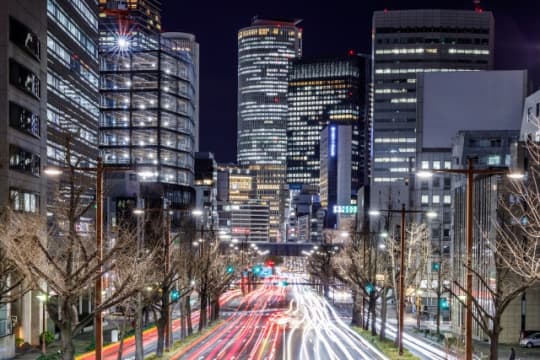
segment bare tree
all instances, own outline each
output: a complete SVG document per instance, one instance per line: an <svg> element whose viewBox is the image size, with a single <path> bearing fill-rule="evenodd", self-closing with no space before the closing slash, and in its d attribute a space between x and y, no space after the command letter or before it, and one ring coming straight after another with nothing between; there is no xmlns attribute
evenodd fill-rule
<svg viewBox="0 0 540 360"><path fill-rule="evenodd" d="M453 287L447 287L456 300L466 308L464 297L470 297L472 301L471 313L474 320L490 341L490 359L497 359L499 338L502 330L501 318L509 304L538 281L538 274L532 270L535 265L531 266L530 262L538 261L535 242L538 234L533 232L537 225L522 221L525 214L533 220L538 208L527 208L528 205L535 205L534 201L538 201L538 194L532 194L526 184L518 185L503 178L497 185L498 191L498 207L486 222L479 223L477 218L476 233L480 235L475 250L476 257L471 268L463 264L465 271L470 270L473 276L473 293L468 292L464 283L464 277L454 278ZM515 188L529 191L520 193L508 191ZM532 202L529 197L536 197Z"/></svg>
<svg viewBox="0 0 540 360"><path fill-rule="evenodd" d="M92 229L78 229L83 217L91 217L93 209L92 190L92 179L77 169L79 161L70 161L69 148L67 158L68 173L61 185L55 200L50 208L55 220L49 229L48 237L44 230L40 236L30 236L22 239L2 238L3 246L7 255L29 280L35 286L46 292L42 285L46 284L51 295L46 303L49 316L60 330L62 342L62 359L73 359L75 350L72 337L91 322L97 311L106 310L133 294L137 284L134 274L109 292L100 306L92 309L86 316L80 318L77 311L77 305L80 298L88 296L98 278L112 272L117 268L129 268L132 264L132 258L136 256L131 239L127 243L119 240L104 249L102 258L100 259ZM135 274L135 269L130 273Z"/></svg>
<svg viewBox="0 0 540 360"><path fill-rule="evenodd" d="M527 177L522 181L515 181L511 182L509 191L510 195L507 201L501 202L500 205L510 219L503 224L499 224L498 231L500 235L499 242L503 242L505 249L509 256L501 260L519 276L529 279L540 280L540 142L529 140L524 144L524 149L527 167Z"/></svg>
<svg viewBox="0 0 540 360"><path fill-rule="evenodd" d="M425 276L431 252L431 248L428 233L427 226L424 224L411 223L406 230L404 262L406 272L404 278L404 289L413 288L418 289L421 281ZM394 303L398 304L401 296L407 296L407 294L399 294L400 263L401 251L400 239L393 236L388 236L385 241L390 263L390 279L392 283ZM396 305L396 318L397 316L398 307Z"/></svg>
<svg viewBox="0 0 540 360"><path fill-rule="evenodd" d="M0 211L0 304L9 303L19 298L28 291L35 285L30 282L31 278L25 276L24 269L19 269L14 261L9 258L3 244L10 243L16 243L20 241L19 239L42 235L44 225L39 217L21 213L17 213L6 207Z"/></svg>
<svg viewBox="0 0 540 360"><path fill-rule="evenodd" d="M309 257L307 264L307 271L313 278L319 280L321 285L320 289L323 296L327 298L329 297L329 292L330 286L335 274L332 264L332 259L337 252L333 244L333 236L332 232L325 232L323 241L313 253Z"/></svg>

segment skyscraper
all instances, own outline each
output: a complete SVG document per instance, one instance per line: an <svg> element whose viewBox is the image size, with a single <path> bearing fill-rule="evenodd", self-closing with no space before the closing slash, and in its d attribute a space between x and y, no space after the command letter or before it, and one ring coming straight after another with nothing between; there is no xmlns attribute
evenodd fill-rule
<svg viewBox="0 0 540 360"><path fill-rule="evenodd" d="M287 96L287 79L290 68L290 60L301 56L302 40L302 30L296 26L301 20L260 19L255 17L251 26L240 30L238 34L238 123L237 156L239 165L265 164L285 165L286 148Z"/></svg>
<svg viewBox="0 0 540 360"><path fill-rule="evenodd" d="M238 34L238 123L237 158L240 165L250 167L257 172L257 195L261 200L270 202L270 240L276 241L279 237L279 191L285 179L287 103L287 79L290 68L290 60L301 56L302 30L296 26L301 20L275 19L260 19L255 17L251 26L240 30Z"/></svg>
<svg viewBox="0 0 540 360"><path fill-rule="evenodd" d="M3 119L0 123L0 134L1 138L0 155L0 207L9 206L15 211L40 214L45 222L46 208L46 179L42 171L46 158L46 141L47 137L46 114L47 57L45 51L47 40L47 13L45 1L19 0L6 0L0 7L0 63L3 70L0 75L0 107ZM22 338L27 343L38 344L42 324L40 316L31 315L42 312L42 305L37 301L35 292L27 292L20 301L0 304L0 358L13 358L15 354L15 337ZM12 320L15 316L18 320L13 328Z"/></svg>
<svg viewBox="0 0 540 360"><path fill-rule="evenodd" d="M373 149L371 202L373 207L386 208L393 205L388 201L395 202L394 206L400 203L409 203L409 192L403 187L415 166L417 117L416 96L416 73L428 72L471 71L492 69L493 65L494 33L494 21L492 13L478 9L476 11L454 10L419 10L377 11L373 17L373 93L373 131Z"/></svg>
<svg viewBox="0 0 540 360"><path fill-rule="evenodd" d="M366 58L352 53L348 56L339 58L300 60L294 60L289 78L288 97L287 146L287 182L292 189L300 188L302 184L320 185L320 132L330 121L353 126L352 151L352 175L351 194L355 193L359 185L367 181L367 175L369 154L367 150L369 137L366 113L368 62Z"/></svg>
<svg viewBox="0 0 540 360"><path fill-rule="evenodd" d="M128 7L124 2L100 1L100 46L101 102L100 143L105 165L127 165L138 169L140 186L140 196L145 199L147 206L161 208L163 199L167 199L170 208L181 209L191 206L194 200L193 179L194 172L195 116L196 67L191 49L184 49L175 34L167 35L160 34L159 1L141 1L129 1ZM122 196L132 196L133 190L126 187ZM129 185L130 174L122 174L123 182Z"/></svg>

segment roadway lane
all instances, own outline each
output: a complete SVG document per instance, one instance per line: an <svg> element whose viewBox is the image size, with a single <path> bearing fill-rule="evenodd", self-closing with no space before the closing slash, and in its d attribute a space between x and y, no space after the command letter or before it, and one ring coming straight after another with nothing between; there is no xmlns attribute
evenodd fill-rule
<svg viewBox="0 0 540 360"><path fill-rule="evenodd" d="M293 300L287 313L289 330L286 349L288 359L310 360L315 359L328 360L386 359L386 357L360 336L346 324L327 301L316 293L309 287L296 284L305 280L299 279L291 279Z"/></svg>
<svg viewBox="0 0 540 360"><path fill-rule="evenodd" d="M179 356L182 359L274 359L276 351L281 344L282 335L282 329L279 324L278 319L283 315L287 305L285 288L272 284L272 280L267 280L263 285L245 297L238 307L227 320L225 324L217 329L203 341Z"/></svg>
<svg viewBox="0 0 540 360"><path fill-rule="evenodd" d="M144 352L145 356L149 355L157 350L157 330L154 326L153 328L146 330L143 334ZM135 357L135 337L131 336L124 340L122 359L129 360L133 360ZM108 360L118 360L119 341L118 342L105 346L103 352L103 359ZM220 299L220 303L224 306L228 302L240 295L240 291L237 290L226 293ZM173 320L173 339L176 340L180 339L180 319ZM95 359L95 352L90 352L76 357L76 360L91 360ZM198 325L200 313L198 310L192 312L192 323L195 329Z"/></svg>

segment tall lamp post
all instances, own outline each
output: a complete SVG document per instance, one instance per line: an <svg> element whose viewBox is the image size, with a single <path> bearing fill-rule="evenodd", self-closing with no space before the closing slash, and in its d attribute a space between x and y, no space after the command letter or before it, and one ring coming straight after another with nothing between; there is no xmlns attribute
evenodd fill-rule
<svg viewBox="0 0 540 360"><path fill-rule="evenodd" d="M98 309L102 302L103 280L102 274L103 270L102 266L103 252L103 194L104 172L109 171L134 171L133 167L129 166L110 166L104 167L102 157L97 157L97 167L47 167L44 171L45 174L51 176L59 176L65 171L92 172L96 172L96 259L99 266L97 270L98 274L95 284L95 308ZM103 354L103 319L101 310L96 310L95 317L95 328L96 360L102 360Z"/></svg>
<svg viewBox="0 0 540 360"><path fill-rule="evenodd" d="M466 324L465 345L465 360L472 360L472 322L473 324L472 307L473 275L472 268L473 238L473 200L474 176L478 174L489 175L506 174L509 178L517 180L523 179L524 174L520 173L516 173L507 168L495 169L475 169L473 166L473 159L468 157L467 169L447 169L425 170L419 171L416 175L422 178L430 178L435 173L442 173L461 174L466 175L466 267L466 316L465 320Z"/></svg>
<svg viewBox="0 0 540 360"><path fill-rule="evenodd" d="M386 209L382 210L371 210L368 212L370 216L379 216L381 212L392 213L398 213L401 215L400 244L400 261L399 284L399 309L398 332L398 341L399 355L403 355L403 338L404 316L405 276L405 224L406 226L405 217L406 214L415 213L424 213L429 218L433 218L438 215L433 211L413 210L406 210L405 204L402 204L401 210Z"/></svg>

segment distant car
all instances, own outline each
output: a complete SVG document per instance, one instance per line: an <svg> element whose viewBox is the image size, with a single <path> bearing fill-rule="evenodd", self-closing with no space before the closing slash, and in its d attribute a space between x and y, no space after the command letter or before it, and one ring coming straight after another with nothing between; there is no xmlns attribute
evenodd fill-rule
<svg viewBox="0 0 540 360"><path fill-rule="evenodd" d="M540 332L535 332L524 336L520 341L520 346L530 348L537 346L540 346Z"/></svg>

